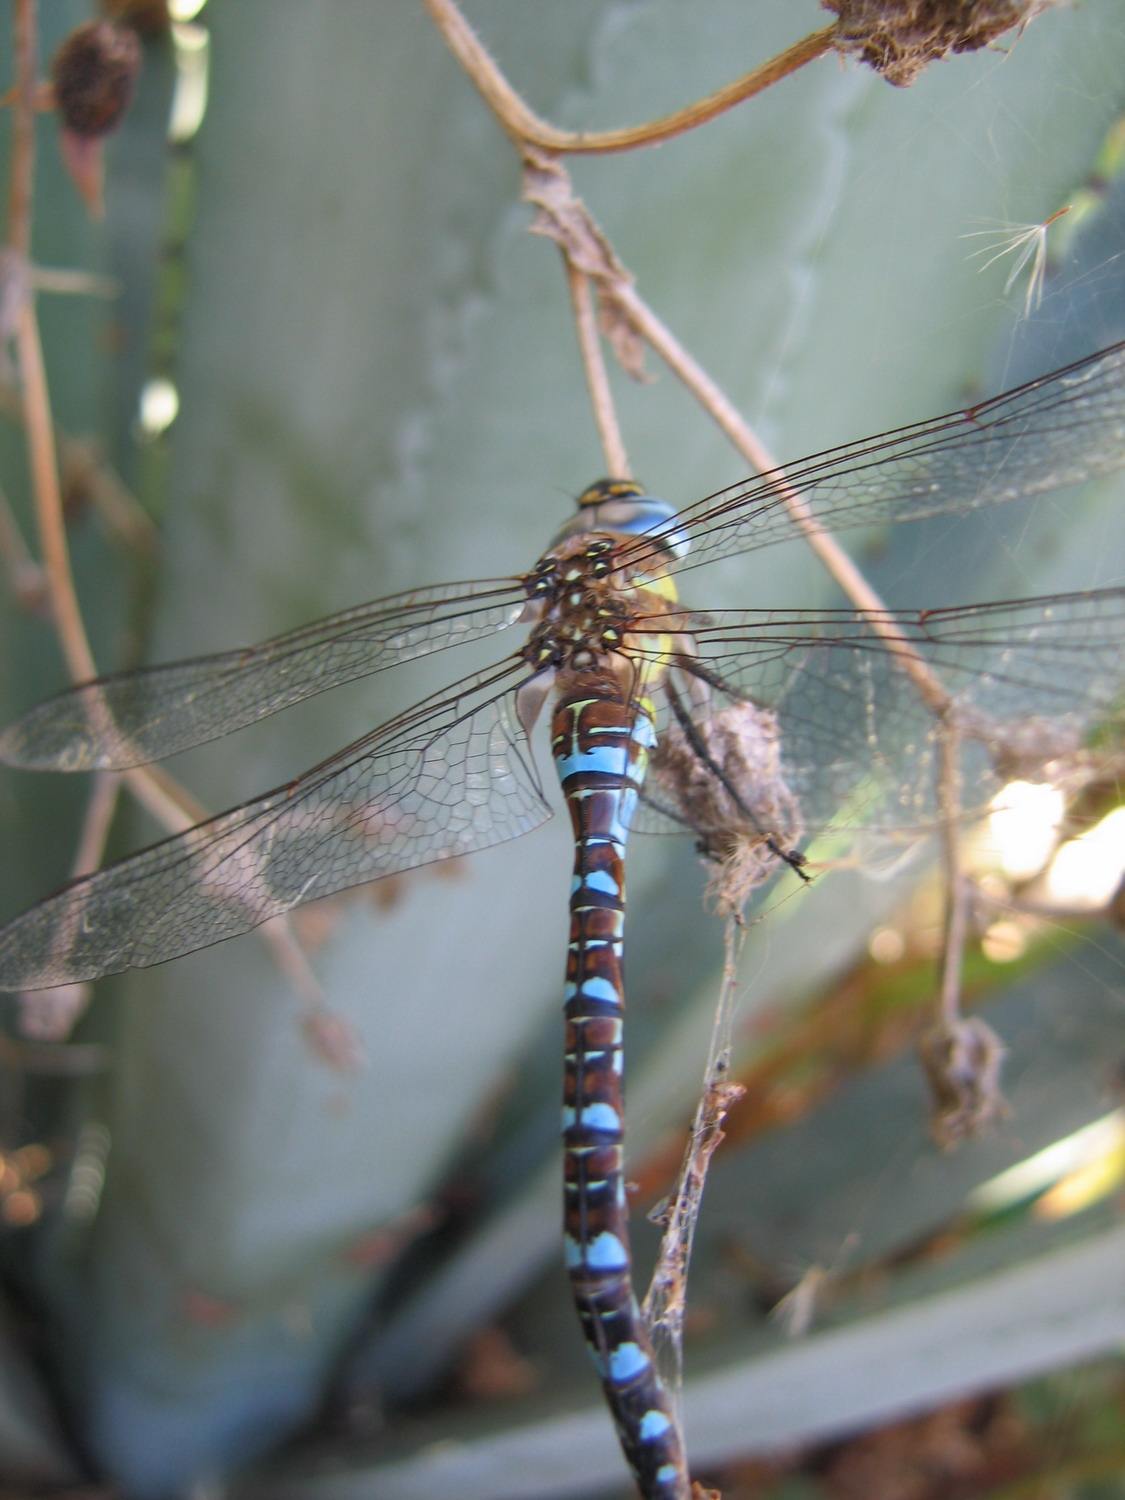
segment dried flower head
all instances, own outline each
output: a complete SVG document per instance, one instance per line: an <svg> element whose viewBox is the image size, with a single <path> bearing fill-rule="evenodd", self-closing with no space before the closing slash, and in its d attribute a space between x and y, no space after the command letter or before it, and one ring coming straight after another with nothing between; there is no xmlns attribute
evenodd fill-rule
<svg viewBox="0 0 1125 1500"><path fill-rule="evenodd" d="M141 62L141 48L135 32L106 20L98 20L80 26L68 36L57 51L52 66L57 105L64 129L82 138L100 138L116 128L131 102Z"/></svg>
<svg viewBox="0 0 1125 1500"><path fill-rule="evenodd" d="M740 912L755 887L775 873L786 852L795 844L801 833L799 807L781 772L777 716L746 700L707 713L691 726L691 735L675 720L662 735L651 759L651 774L655 792L698 837L700 850L714 868L708 893L722 915Z"/></svg>
<svg viewBox="0 0 1125 1500"><path fill-rule="evenodd" d="M834 45L841 52L855 54L896 86L909 86L927 65L952 53L972 51L991 44L1008 31L1022 26L1054 0L822 0L822 6L838 15Z"/></svg>
<svg viewBox="0 0 1125 1500"><path fill-rule="evenodd" d="M1008 1111L1000 1087L1000 1072L1005 1049L994 1031L977 1016L934 1025L918 1041L918 1051L932 1094L931 1135L942 1149L952 1149L975 1135Z"/></svg>

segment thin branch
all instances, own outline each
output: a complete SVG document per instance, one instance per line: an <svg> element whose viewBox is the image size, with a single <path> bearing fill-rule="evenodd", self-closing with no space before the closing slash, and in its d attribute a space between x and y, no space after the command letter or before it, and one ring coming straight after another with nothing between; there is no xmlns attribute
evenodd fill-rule
<svg viewBox="0 0 1125 1500"><path fill-rule="evenodd" d="M607 477L626 479L631 478L631 471L604 361L588 277L569 260L565 261L580 350L598 432L606 462Z"/></svg>
<svg viewBox="0 0 1125 1500"><path fill-rule="evenodd" d="M41 345L33 300L29 297L23 298L17 317L16 331L25 422L35 503L52 613L70 675L76 681L91 679L97 672L78 604L67 547L52 420Z"/></svg>
<svg viewBox="0 0 1125 1500"><path fill-rule="evenodd" d="M968 931L968 884L964 868L961 832L960 796L958 754L961 738L953 726L946 724L942 729L939 742L938 797L942 815L942 850L946 879L946 908L939 995L939 1016L942 1023L951 1027L959 1020L964 950Z"/></svg>
<svg viewBox="0 0 1125 1500"><path fill-rule="evenodd" d="M34 560L21 532L5 493L0 488L0 560L6 569L13 592L23 607L29 610L37 610L45 605L47 600L46 582L43 570Z"/></svg>
<svg viewBox="0 0 1125 1500"><path fill-rule="evenodd" d="M34 173L36 91L37 18L35 0L16 0L13 24L13 40L16 80L11 96L13 115L8 207L8 249L26 266L30 255L31 213Z"/></svg>
<svg viewBox="0 0 1125 1500"><path fill-rule="evenodd" d="M38 113L51 113L57 105L55 89L53 83L46 81L42 81L37 85L35 106ZM0 92L0 109L13 108L19 99L19 91L16 86Z"/></svg>
<svg viewBox="0 0 1125 1500"><path fill-rule="evenodd" d="M55 294L87 296L105 300L113 300L121 296L122 290L120 283L111 278L79 270L30 266L29 279L31 286L37 290Z"/></svg>
<svg viewBox="0 0 1125 1500"><path fill-rule="evenodd" d="M938 1145L948 1150L977 1135L1007 1110L999 1082L1005 1048L996 1034L979 1016L964 1017L961 1011L963 960L969 929L970 884L965 870L961 835L960 734L948 721L941 727L938 769L938 795L942 816L943 862L945 869L946 905L936 1021L918 1038L917 1049L931 1092L930 1134Z"/></svg>
<svg viewBox="0 0 1125 1500"><path fill-rule="evenodd" d="M95 443L88 439L74 439L57 430L56 436L62 461L64 491L69 495L76 491L87 498L107 529L126 549L151 559L158 553L160 545L159 533L152 519L104 458Z"/></svg>
<svg viewBox="0 0 1125 1500"><path fill-rule="evenodd" d="M30 273L32 191L35 159L34 118L40 97L36 79L36 0L17 0L13 24L17 79L13 97L13 139L8 206L7 275L14 278L14 332L20 372L20 397L44 566L46 593L69 673L79 683L98 675L77 599L66 536L54 425ZM207 818L207 810L163 771L153 767L139 767L124 773L125 784L158 821L173 833L181 831ZM95 867L116 798L116 777L97 781L77 855L77 874ZM294 956L295 938L283 919L262 933L278 961L312 1005L323 1002L307 964L303 973Z"/></svg>
<svg viewBox="0 0 1125 1500"><path fill-rule="evenodd" d="M131 792L157 822L173 834L185 831L211 816L206 807L196 799L161 767L154 765L133 768L121 773Z"/></svg>
<svg viewBox="0 0 1125 1500"><path fill-rule="evenodd" d="M567 261L595 283L601 303L601 327L632 368L640 368L636 340L643 340L656 351L748 461L769 478L799 530L838 584L864 616L871 630L885 642L935 715L947 713L951 698L922 656L895 631L884 603L843 548L819 522L798 490L788 483L780 466L725 394L637 293L633 279L573 188L566 168L551 154L529 148L524 151L524 196L539 209L531 230L555 240Z"/></svg>
<svg viewBox="0 0 1125 1500"><path fill-rule="evenodd" d="M16 277L13 331L18 352L20 388L30 468L51 609L70 674L76 680L93 677L96 669L79 610L67 549L50 404L33 296L30 288L31 216L35 164L36 62L36 9L34 0L17 0L14 22L16 76L10 180L7 254L9 275Z"/></svg>
<svg viewBox="0 0 1125 1500"><path fill-rule="evenodd" d="M896 633L885 604L849 555L819 521L800 492L787 481L784 471L724 393L629 284L616 290L617 301L634 326L676 374L748 461L761 473L768 473L796 526L838 585L863 615L870 629L883 640L934 713L944 715L952 704L949 694L920 654Z"/></svg>
<svg viewBox="0 0 1125 1500"><path fill-rule="evenodd" d="M731 1038L739 958L746 934L740 915L733 912L727 919L724 938L724 965L703 1084L676 1186L666 1209L657 1216L665 1225L658 1256L642 1309L647 1326L662 1350L675 1362L678 1383L688 1268L707 1174L714 1152L724 1138L723 1123L731 1107L745 1094L743 1085L730 1081Z"/></svg>
<svg viewBox="0 0 1125 1500"><path fill-rule="evenodd" d="M20 1032L40 1042L65 1040L92 998L93 986L89 981L76 981L61 986L23 991L18 995ZM71 868L71 879L79 878L92 872L100 864L109 830L115 812L122 778L119 774L102 772L94 776L84 815L78 846Z"/></svg>
<svg viewBox="0 0 1125 1500"><path fill-rule="evenodd" d="M603 154L659 144L709 121L832 49L836 34L835 25L813 33L748 74L676 112L643 125L602 132L574 132L559 129L537 116L513 89L453 0L422 0L449 47L507 133L516 142L559 153Z"/></svg>
<svg viewBox="0 0 1125 1500"><path fill-rule="evenodd" d="M72 867L72 879L91 873L100 865L110 826L116 809L121 780L120 773L102 771L94 775L84 817L82 831Z"/></svg>
<svg viewBox="0 0 1125 1500"><path fill-rule="evenodd" d="M69 497L76 487L87 495L109 531L131 550L151 555L159 549L159 534L154 522L103 456L96 443L87 438L74 438L56 424L54 436L62 468L62 491ZM21 401L8 387L0 384L0 413L22 427L24 422L24 413ZM0 511L0 551L4 549L3 519Z"/></svg>
<svg viewBox="0 0 1125 1500"><path fill-rule="evenodd" d="M29 281L32 187L34 176L34 116L37 104L35 0L17 0L14 30L17 76L14 102L8 248L9 257L23 270L14 329L19 358L21 413L25 432L50 606L70 675L76 682L96 677L96 667L78 604L66 538L53 419L35 307ZM167 777L147 769L126 773L129 786L173 832L199 819L185 814L191 800Z"/></svg>

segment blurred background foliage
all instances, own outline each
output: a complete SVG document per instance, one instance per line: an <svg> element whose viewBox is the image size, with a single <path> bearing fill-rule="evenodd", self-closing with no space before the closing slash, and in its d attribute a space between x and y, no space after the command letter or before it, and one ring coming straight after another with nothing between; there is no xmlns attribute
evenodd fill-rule
<svg viewBox="0 0 1125 1500"><path fill-rule="evenodd" d="M559 1274L557 1105L569 850L565 818L514 844L310 911L301 929L324 998L315 1004L256 935L104 986L69 1047L13 1039L4 1053L4 1150L31 1196L8 1216L0 1473L62 1484L86 1465L135 1495L167 1494L305 1441L246 1489L264 1495L515 1496L623 1493L620 1463ZM58 159L54 118L40 120L34 259L112 278L114 299L43 295L39 302L56 422L78 453L101 455L128 492L124 524L79 462L67 494L79 593L102 669L230 647L388 591L526 568L601 467L556 250L528 234L515 155L419 7L396 0L241 0L147 34L139 96L108 151L105 224L91 226ZM743 1454L795 1450L722 1472L725 1493L745 1496L1023 1494L1024 1477L1055 1465L1058 1493L1094 1497L1121 1467L1122 1371L1113 1361L1007 1396L994 1389L1119 1348L1125 1333L1122 1239L1111 1134L1100 1157L1109 1187L1078 1213L1034 1211L1050 1181L987 1204L971 1195L1000 1172L1114 1111L1122 1083L1122 949L1108 925L1048 929L1016 964L975 959L968 990L1004 1039L1010 1118L952 1157L928 1142L924 1086L912 1050L933 989L934 892L853 871L772 908L749 934L738 1023L739 1073L751 1090L715 1168L701 1226L686 1354L688 1437L701 1473ZM949 409L1125 336L1116 128L1125 104L1125 21L1115 0L1051 9L1005 46L936 65L907 92L829 56L702 130L651 151L574 164L575 181L649 300L784 459ZM571 0L565 7L468 0L466 12L531 106L563 127L604 128L667 113L827 21L810 0ZM698 1084L722 951L691 848L638 839L630 866L630 1137L643 1201L665 1192ZM890 603L933 605L1121 581L1120 485L870 539L863 556ZM339 693L182 759L173 771L215 810L288 778L443 680L428 664ZM678 505L743 476L744 464L656 362L652 384L616 383L635 472ZM87 787L0 770L0 915L10 915L68 877ZM7 586L0 591L0 715L5 721L66 681L50 624ZM799 548L710 568L702 606L833 603L831 586ZM1022 284L972 258L983 225L1036 224L1067 203L1042 301L1028 316ZM27 535L31 510L19 425L3 414L0 480ZM765 1311L789 1289L822 1286L809 1335L794 1344ZM77 0L42 7L42 58L89 10ZM855 1447L842 1435L955 1399L961 1404ZM112 835L117 854L162 831L128 807Z"/></svg>

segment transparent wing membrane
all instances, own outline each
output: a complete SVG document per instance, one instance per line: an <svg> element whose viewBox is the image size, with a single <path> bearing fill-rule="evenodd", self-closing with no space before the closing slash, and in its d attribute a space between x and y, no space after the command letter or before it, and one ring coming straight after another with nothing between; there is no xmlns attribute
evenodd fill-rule
<svg viewBox="0 0 1125 1500"><path fill-rule="evenodd" d="M384 726L292 782L66 887L0 930L0 988L45 987L156 964L242 933L301 904L396 872L504 842L535 827L549 816L526 740L513 711L514 691L527 669L514 662L499 670L472 677Z"/></svg>
<svg viewBox="0 0 1125 1500"><path fill-rule="evenodd" d="M671 521L646 533L648 538L688 536L691 549L675 571L794 538L802 533L789 507L797 496L816 520L835 530L963 512L1027 497L1113 472L1125 464L1125 344L1119 344L1066 368L966 410L825 451L776 472L752 478L685 508Z"/></svg>
<svg viewBox="0 0 1125 1500"><path fill-rule="evenodd" d="M954 735L960 750L959 804L965 817L980 813L999 786L1017 777L1079 780L1125 760L1125 589L1113 589L944 610L887 613L880 620L927 665L949 696L944 706L929 705L915 689L894 649L859 612L721 611L690 618L691 635L697 654L683 663L688 676L701 671L728 696L745 699L776 714L782 775L799 804L805 829L810 835L828 826L904 830L930 828L940 819L938 766L942 740Z"/></svg>
<svg viewBox="0 0 1125 1500"><path fill-rule="evenodd" d="M527 598L517 579L431 587L363 605L278 636L259 645L119 674L71 689L37 706L0 734L0 761L27 769L58 770L124 769L155 761L246 726L329 689L422 656L500 631L517 619Z"/></svg>
<svg viewBox="0 0 1125 1500"><path fill-rule="evenodd" d="M858 612L741 611L653 614L654 574L794 537L793 493L832 528L963 511L1098 476L1125 463L1125 346L1121 344L969 410L839 448L711 497L640 534L589 537L572 524L528 577L421 589L349 610L250 648L103 679L62 694L30 712L0 736L0 757L21 766L66 770L136 766L241 727L336 685L527 621L536 631L527 650L430 698L293 782L62 890L0 930L0 988L46 986L155 963L235 935L317 896L515 837L549 815L515 708L515 692L534 674L528 660L571 671L642 657L651 669L636 672L661 698L662 771L647 792L656 822L692 830L712 849L729 821L748 823L770 869L787 861L803 830L917 830L981 811L1004 780L1038 775L1076 786L1120 757L1125 669L1125 589L1109 589L974 607L866 617ZM596 485L600 507L629 512L630 486ZM947 776L951 744L956 750L956 786Z"/></svg>

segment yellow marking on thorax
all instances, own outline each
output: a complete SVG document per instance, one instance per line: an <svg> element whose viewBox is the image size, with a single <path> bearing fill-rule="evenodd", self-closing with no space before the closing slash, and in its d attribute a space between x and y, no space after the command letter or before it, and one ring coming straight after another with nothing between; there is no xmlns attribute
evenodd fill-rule
<svg viewBox="0 0 1125 1500"><path fill-rule="evenodd" d="M661 684L674 648L675 634L666 630L652 633L634 630L630 632L634 639L643 642L646 656L640 694L645 694ZM639 596L654 595L661 606L673 607L679 603L679 596L674 577L662 569L639 581L628 584L622 592ZM640 700L655 718L655 709L647 696L642 696Z"/></svg>

